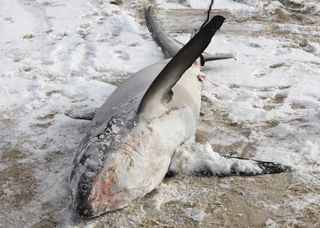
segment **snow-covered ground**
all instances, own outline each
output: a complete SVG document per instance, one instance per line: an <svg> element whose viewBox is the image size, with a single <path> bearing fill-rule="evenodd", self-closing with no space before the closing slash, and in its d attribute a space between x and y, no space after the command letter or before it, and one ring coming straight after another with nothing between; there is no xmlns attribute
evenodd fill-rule
<svg viewBox="0 0 320 228"><path fill-rule="evenodd" d="M201 179L182 177L164 182L156 192L126 209L89 222L74 221L70 207L68 179L74 154L89 122L70 119L63 114L71 109L87 109L99 107L121 81L140 69L163 59L163 55L152 39L143 23L141 12L142 1L126 1L118 6L106 0L48 0L2 0L0 4L0 198L0 227L16 227L29 226L40 227L97 225L134 226L194 225L213 226L231 225L238 221L245 226L264 224L269 227L298 225L308 227L319 227L318 219L320 212L320 120L320 30L319 3L315 1L288 0L284 1L237 1L225 0L215 1L215 13L220 12L227 17L227 21L208 49L209 53L224 52L236 53L237 61L227 60L207 64L205 71L208 78L203 94L202 115L197 135L198 142L210 145L216 152L248 157L290 165L293 169L292 173L259 178ZM181 33L199 27L205 16L203 11L210 1L190 1L158 0L158 12L165 28L181 41L186 42L190 34ZM237 221L227 211L236 208L231 202L224 201L225 197L232 200L243 208ZM257 208L262 211L251 221L249 215L251 208ZM236 198L233 192L252 199L254 203ZM206 203L204 196L218 197ZM221 204L226 207L226 211L220 211ZM263 199L264 194L275 200ZM271 192L260 186L270 186ZM248 195L242 184L250 190ZM257 185L261 181L265 184Z"/></svg>

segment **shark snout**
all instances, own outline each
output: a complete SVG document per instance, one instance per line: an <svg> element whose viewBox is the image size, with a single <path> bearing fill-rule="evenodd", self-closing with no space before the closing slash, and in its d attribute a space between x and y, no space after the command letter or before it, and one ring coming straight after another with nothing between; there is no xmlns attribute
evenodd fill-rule
<svg viewBox="0 0 320 228"><path fill-rule="evenodd" d="M93 180L93 183L87 182L83 179L80 182L81 187L78 188L79 190L74 201L73 206L78 214L83 218L91 218L96 217L109 211L113 211L114 210L119 209L118 200L116 200L116 194L113 193L116 188L114 182L111 178L104 178L99 175Z"/></svg>

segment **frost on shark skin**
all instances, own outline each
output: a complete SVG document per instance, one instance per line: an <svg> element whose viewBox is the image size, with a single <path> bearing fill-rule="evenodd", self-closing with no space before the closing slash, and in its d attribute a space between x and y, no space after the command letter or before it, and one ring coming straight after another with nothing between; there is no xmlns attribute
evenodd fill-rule
<svg viewBox="0 0 320 228"><path fill-rule="evenodd" d="M218 25L221 17L215 17L202 29L171 59L145 68L128 79L113 93L95 115L91 124L92 128L82 142L79 150L75 157L73 170L70 177L73 197L73 206L79 215L83 217L93 217L125 207L133 200L143 196L153 190L161 181L167 172L172 161L172 167L171 171L189 175L204 176L256 175L283 172L289 169L284 166L270 162L254 161L238 158L230 158L222 157L207 148L198 159L178 159L184 156L178 152L176 158L172 159L173 154L177 148L187 140L194 136L200 112L202 81L199 63L195 61L206 48L215 32L222 24ZM185 164L189 169L176 168ZM173 47L173 54L177 48ZM211 31L208 26L213 26Z"/></svg>
<svg viewBox="0 0 320 228"><path fill-rule="evenodd" d="M70 199L66 184L70 172L74 149L77 148L88 122L70 120L62 115L65 110L80 107L98 107L114 89L99 81L110 82L122 75L126 76L145 66L161 60L163 56L149 36L145 41L147 31L144 26L138 26L135 33L141 37L136 44L127 40L128 46L121 44L118 34L108 33L105 28L113 21L107 18L139 11L138 17L142 19L141 8L133 7L114 7L106 1L88 1L84 0L64 1L18 1L2 0L1 5L1 65L1 143L1 165L0 222L3 227L48 227L59 226L65 219L67 213L65 209ZM237 120L243 120L237 111L239 106L244 108L244 113L256 114L252 108L267 103L278 91L277 87L293 85L286 90L288 95L283 105L268 111L269 120L273 123L280 121L279 127L270 129L267 133L273 137L259 142L255 159L273 161L294 166L294 171L290 174L252 178L197 178L181 176L164 182L175 187L166 189L168 194L172 194L175 211L170 203L161 207L161 219L150 220L140 209L146 198L139 200L130 207L122 211L111 213L104 217L104 223L95 226L122 226L133 227L146 221L143 225L151 226L166 221L165 226L182 226L190 224L190 220L181 214L177 198L184 197L186 202L200 201L200 195L193 195L197 191L191 186L194 182L203 191L209 182L208 188L214 189L216 181L222 181L229 184L229 190L235 189L240 186L228 180L236 180L245 189L252 192L241 199L250 201L250 197L254 198L250 208L259 211L259 218L254 218L260 228L264 224L261 203L280 205L273 215L267 215L279 226L299 226L310 227L318 223L319 201L314 199L307 200L302 196L309 192L314 192L316 197L319 187L319 144L319 90L318 81L320 59L311 53L305 53L302 49L309 50L308 46L299 49L296 45L304 46L309 43L291 40L291 32L286 31L284 36L274 34L268 44L263 41L269 36L259 25L267 14L261 10L257 18L245 20L242 24L232 18L228 18L228 22L234 23L231 29L226 29L215 38L220 49L208 50L212 52L235 51L239 54L238 62L221 62L212 65L215 70L211 79L230 89L225 93L242 93L241 99L233 99L223 93L217 88L204 88L209 92L213 92L221 106L234 109L230 111ZM295 8L292 16L285 12L284 16L293 19L294 24L280 23L281 29L288 27L305 38L313 46L318 49L318 29L319 1L302 1L309 7ZM220 220L222 212L213 211L216 217L211 220L208 213L201 226L210 226L213 222L222 226L224 221ZM235 18L243 16L240 12L234 10L239 4L229 0L222 0L234 14ZM289 202L301 201L300 213L292 213L286 197L290 194ZM260 116L250 120L253 124L248 127L259 133L264 122L259 122ZM243 212L242 221L246 221L247 226L254 226L250 221L251 210L240 206ZM249 77L257 68L263 71L265 67L269 69L259 80ZM296 185L286 189L286 184L281 177L294 176ZM164 24L167 30L180 34L186 31L184 26L178 21L179 30L170 30L172 23ZM207 143L229 145L230 139L221 137ZM210 199L201 199L206 203L213 203L216 199L223 200L218 194L212 194ZM261 180L272 183L271 187L261 188L256 187ZM20 156L24 159L6 153L8 144ZM255 28L257 33L252 38L245 23ZM121 27L119 32L122 41L127 37L125 33L126 27ZM229 209L240 205L234 201L223 205ZM285 63L274 69L270 70L269 64ZM277 8L286 9L285 5L272 1ZM268 199L275 195L283 195L274 202ZM124 62L119 58L127 59L127 68L122 71ZM263 199L252 197L251 193L267 197ZM268 27L273 24L273 17L266 21ZM105 65L112 54L112 66ZM193 9L186 9L183 14L189 15ZM47 14L42 17L37 17L41 10ZM203 127L210 132L213 126L208 125ZM40 25L47 21L50 21L49 27ZM12 172L15 166L20 167L19 172ZM233 215L229 214L225 219L235 219ZM281 113L287 106L290 113ZM128 21L136 21L136 17L129 17ZM313 20L299 20L306 16ZM268 78L276 83L270 86ZM315 221L309 221L312 212ZM280 191L273 183L283 187ZM256 138L262 139L263 131ZM215 152L221 152L218 148L213 147ZM208 2L202 1L205 9ZM288 214L292 222L286 221ZM256 69L247 70L249 65ZM156 192L163 191L159 186ZM41 128L50 124L49 128ZM231 224L239 224L237 220ZM199 21L204 18L199 15ZM259 89L269 89L260 92ZM290 110L290 104L295 111ZM27 195L34 190L33 195ZM166 201L169 195L164 195ZM276 117L281 114L281 119ZM283 129L279 134L279 128Z"/></svg>
<svg viewBox="0 0 320 228"><path fill-rule="evenodd" d="M195 143L196 144L187 144L178 148L175 152L170 168L168 175L171 176L175 174L180 174L198 176L218 176L222 177L227 176L252 176L264 174L280 173L289 170L289 167L288 167L270 162L266 162L235 157L223 156L218 153L213 151L211 146L208 144L203 145Z"/></svg>
<svg viewBox="0 0 320 228"><path fill-rule="evenodd" d="M73 206L78 214L82 217L95 217L107 212L123 208L136 198L141 197L153 190L162 180L168 170L174 150L186 140L195 134L196 124L199 117L200 109L202 82L198 78L200 71L200 65L195 61L207 47L216 31L220 28L224 20L222 16L216 16L201 30L171 59L145 68L135 74L116 89L94 116L89 132L82 142L74 160L74 166L70 178L73 202Z"/></svg>

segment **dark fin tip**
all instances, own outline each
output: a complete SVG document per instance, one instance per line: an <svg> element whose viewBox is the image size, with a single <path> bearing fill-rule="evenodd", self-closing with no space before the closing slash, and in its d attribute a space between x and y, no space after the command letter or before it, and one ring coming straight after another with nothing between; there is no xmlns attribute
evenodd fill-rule
<svg viewBox="0 0 320 228"><path fill-rule="evenodd" d="M225 19L223 16L219 15L215 16L214 16L209 23L213 23L214 26L211 28L213 32L214 31L219 30L223 23L224 23Z"/></svg>
<svg viewBox="0 0 320 228"><path fill-rule="evenodd" d="M172 178L176 176L178 174L174 171L170 170L166 173L165 178Z"/></svg>
<svg viewBox="0 0 320 228"><path fill-rule="evenodd" d="M240 171L236 170L236 167L232 167L232 173L233 175L246 176L253 176L269 174L275 174L292 171L291 167L283 165L278 163L263 161L253 159L249 159L238 157L226 156L222 156L229 159L231 159L246 160L255 162L259 167L262 170L261 173L255 173L247 172L249 173L242 172L238 172Z"/></svg>

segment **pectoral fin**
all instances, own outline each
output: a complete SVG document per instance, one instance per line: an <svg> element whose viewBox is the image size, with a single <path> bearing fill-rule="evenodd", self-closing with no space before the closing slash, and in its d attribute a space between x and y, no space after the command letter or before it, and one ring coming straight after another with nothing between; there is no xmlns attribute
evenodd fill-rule
<svg viewBox="0 0 320 228"><path fill-rule="evenodd" d="M236 60L236 57L231 53L225 53L212 55L212 54L205 53L203 54L204 60L205 62L212 61L227 59L234 58L232 59Z"/></svg>
<svg viewBox="0 0 320 228"><path fill-rule="evenodd" d="M146 115L158 106L163 100L170 92L172 88L177 82L183 74L195 61L202 53L210 43L212 38L218 29L220 28L224 21L224 17L220 16L215 16L178 52L164 68L152 83L151 85L145 94L139 106L138 113Z"/></svg>

